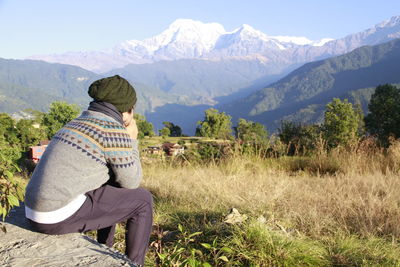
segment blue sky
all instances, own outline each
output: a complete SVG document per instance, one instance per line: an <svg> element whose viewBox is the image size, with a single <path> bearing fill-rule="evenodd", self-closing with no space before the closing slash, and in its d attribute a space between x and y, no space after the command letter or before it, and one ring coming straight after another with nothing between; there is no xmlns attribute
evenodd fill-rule
<svg viewBox="0 0 400 267"><path fill-rule="evenodd" d="M244 24L248 24L269 35L279 35L302 36L314 40L326 37L339 38L348 34L364 30L395 15L400 15L400 0L283 0L276 1L264 0L158 0L145 1L129 0L0 0L0 57L7 58L22 58L32 55L39 54L60 53L68 51L98 50L108 48L123 41L134 39L141 40L155 35L167 28L170 23L179 18L186 18L198 20L205 22L217 22L223 25L226 30L232 30Z"/></svg>

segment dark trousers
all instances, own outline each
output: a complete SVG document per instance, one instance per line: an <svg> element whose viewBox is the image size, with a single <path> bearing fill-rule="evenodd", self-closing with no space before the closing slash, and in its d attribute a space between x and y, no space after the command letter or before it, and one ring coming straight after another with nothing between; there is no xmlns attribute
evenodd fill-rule
<svg viewBox="0 0 400 267"><path fill-rule="evenodd" d="M43 224L29 220L34 230L48 234L63 234L77 232L84 232L94 230L98 230L97 236L99 242L105 244L111 248L113 244L115 229L115 224L126 221L126 254L132 262L143 265L145 256L149 241L152 225L153 205L152 196L150 192L142 188L132 189L119 188L108 185L106 185L94 190L86 193L87 198L81 208L71 216L65 220L61 222L53 224Z"/></svg>

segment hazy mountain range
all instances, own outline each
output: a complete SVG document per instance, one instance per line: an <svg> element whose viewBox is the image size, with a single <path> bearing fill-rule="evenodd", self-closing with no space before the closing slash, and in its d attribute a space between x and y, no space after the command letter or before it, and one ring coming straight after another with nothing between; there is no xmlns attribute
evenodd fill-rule
<svg viewBox="0 0 400 267"><path fill-rule="evenodd" d="M309 122L318 121L321 117L321 107L333 96L352 96L359 101L367 101L377 81L392 82L397 81L385 81L387 70L395 62L377 61L377 52L357 52L348 59L352 62L359 60L365 63L347 68L351 63L342 64L322 61L310 63L300 68L296 69L305 63L347 53L361 46L381 44L400 37L400 16L396 16L369 29L337 40L328 39L313 41L303 37L269 36L246 25L230 32L225 31L222 25L215 23L205 23L189 20L177 20L159 35L142 41L127 41L105 51L73 52L57 55L32 56L31 58L51 62L57 62L63 64L53 64L31 60L0 60L0 111L14 112L24 107L44 110L52 100L61 99L80 104L83 108L88 103L87 88L94 79L115 74L120 74L132 82L138 91L139 99L139 112L144 114L159 127L162 121L168 120L181 125L185 133L192 134L197 120L201 118L205 109L213 105L230 113L234 118L243 117L262 122L272 129L280 119L301 119ZM397 55L396 44L388 47L361 49L384 50L392 56ZM372 81L363 87L352 80L352 74L357 75L358 79ZM368 75L372 77L379 74L382 79L366 79L361 75ZM371 67L376 71L371 73L362 72ZM351 81L352 86L346 86L346 81Z"/></svg>

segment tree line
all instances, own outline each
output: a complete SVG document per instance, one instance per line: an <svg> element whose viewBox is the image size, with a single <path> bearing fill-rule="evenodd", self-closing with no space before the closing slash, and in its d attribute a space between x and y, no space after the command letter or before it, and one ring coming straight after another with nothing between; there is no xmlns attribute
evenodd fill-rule
<svg viewBox="0 0 400 267"><path fill-rule="evenodd" d="M371 98L368 108L368 114L364 117L360 104L353 105L346 99L342 100L335 98L331 102L326 105L323 124L319 125L303 125L299 123L284 121L278 130L280 140L291 147L290 151L293 153L297 150L313 150L316 144L316 140L321 137L327 148L332 148L340 146L347 146L367 137L372 137L376 139L378 145L385 147L390 145L391 140L400 138L400 89L393 85L385 84L377 87Z"/></svg>
<svg viewBox="0 0 400 267"><path fill-rule="evenodd" d="M346 99L342 100L335 98L326 105L323 124L305 125L300 123L288 121L282 121L277 134L280 141L289 146L290 153L298 152L305 149L312 150L315 146L318 138L322 138L328 148L347 145L365 136L371 135L376 137L382 146L388 146L391 137L396 139L400 137L400 89L393 85L385 84L377 87L368 106L369 112L365 119L360 105L354 105ZM6 113L0 113L0 150L3 155L14 162L21 158L22 154L28 150L30 146L37 145L42 139L50 139L60 128L79 114L80 110L77 105L64 102L53 102L47 113L31 110L25 111L31 114L32 118L16 120ZM247 120L242 118L238 120L237 125L233 128L231 116L214 108L209 108L205 112L203 121L197 121L196 136L212 138L212 139L237 140L243 143L268 144L270 140L267 129L260 123ZM135 118L139 129L139 138L155 135L153 126L143 115L135 114ZM165 137L169 136L176 137L183 136L181 127L171 122L165 121L159 135Z"/></svg>

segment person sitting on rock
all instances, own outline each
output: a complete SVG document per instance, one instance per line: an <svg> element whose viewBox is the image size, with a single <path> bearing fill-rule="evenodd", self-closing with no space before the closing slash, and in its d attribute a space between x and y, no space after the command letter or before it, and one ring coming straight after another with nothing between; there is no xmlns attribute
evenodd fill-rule
<svg viewBox="0 0 400 267"><path fill-rule="evenodd" d="M47 234L62 234L97 230L97 238L99 242L112 248L116 223L126 221L126 255L137 266L143 266L152 226L153 202L151 193L143 188L138 188L142 178L142 171L139 157L137 136L138 132L137 126L133 116L133 110L137 100L135 91L128 81L117 75L95 81L90 85L88 93L95 100L90 103L89 108L78 117L67 124L55 134L34 171L26 189L25 204L25 214L33 229L39 232Z"/></svg>

